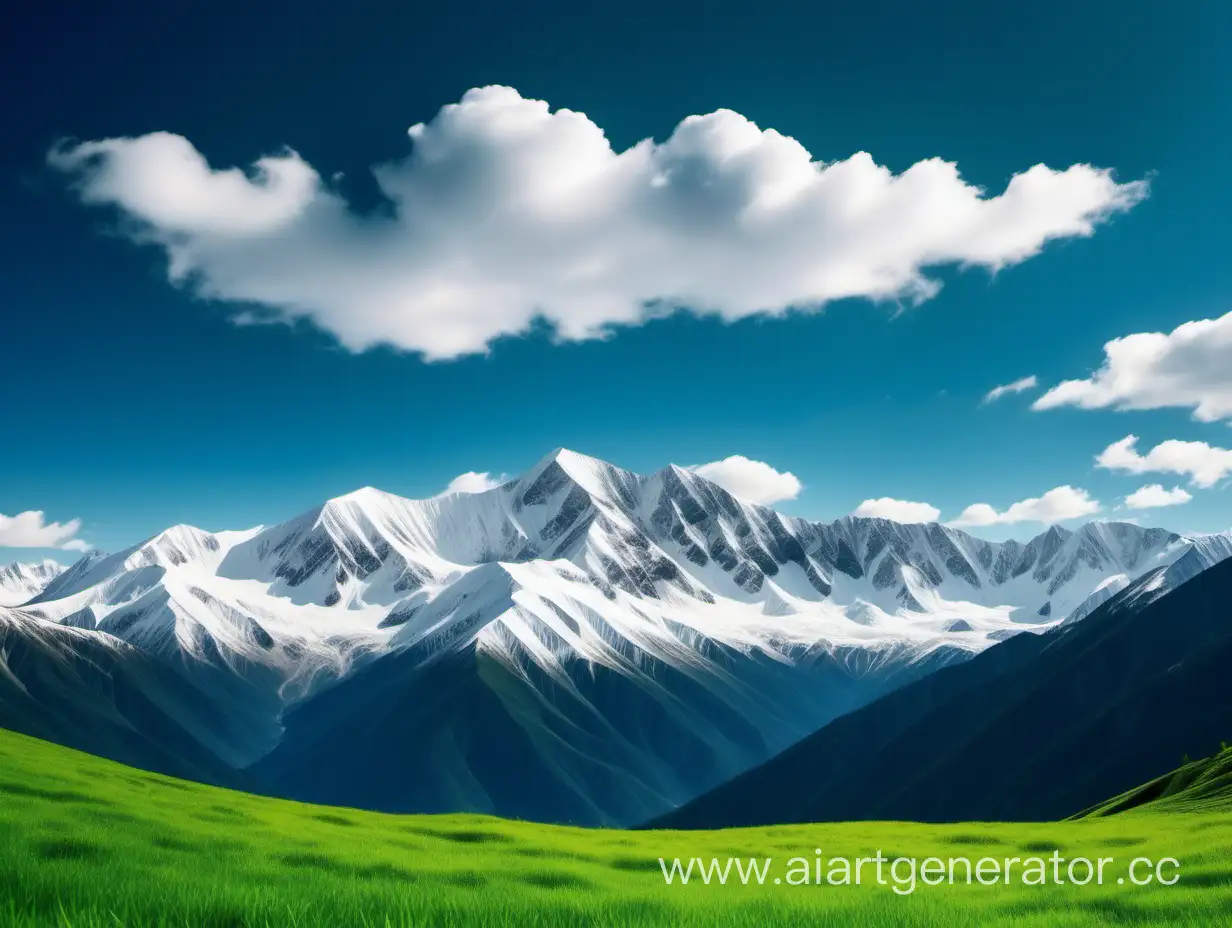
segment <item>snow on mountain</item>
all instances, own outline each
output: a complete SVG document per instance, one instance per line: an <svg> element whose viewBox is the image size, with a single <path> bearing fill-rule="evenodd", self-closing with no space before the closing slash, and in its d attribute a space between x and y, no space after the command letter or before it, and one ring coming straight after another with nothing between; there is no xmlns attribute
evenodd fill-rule
<svg viewBox="0 0 1232 928"><path fill-rule="evenodd" d="M25 602L39 593L66 569L51 558L37 563L15 563L8 566L0 566L0 606L15 606Z"/></svg>
<svg viewBox="0 0 1232 928"><path fill-rule="evenodd" d="M1066 625L1079 621L1105 601L1118 597L1122 608L1143 608L1214 565L1232 556L1232 532L1189 536L1183 553L1166 564L1154 567L1131 582L1108 583L1108 592L1092 605L1094 597L1064 620Z"/></svg>
<svg viewBox="0 0 1232 928"><path fill-rule="evenodd" d="M242 765L268 755L258 768L282 791L307 798L411 810L475 809L559 820L618 823L643 819L682 801L897 686L1023 631L1039 631L1080 615L1149 574L1168 587L1232 552L1230 535L1190 537L1124 523L1092 523L1073 532L1054 527L1028 542L989 543L947 526L850 517L826 524L791 518L740 500L692 471L672 467L644 477L562 448L524 475L486 492L410 500L365 487L279 525L219 534L179 525L118 554L91 553L32 597L16 614L113 636L174 667L245 722L245 740L229 748Z"/></svg>

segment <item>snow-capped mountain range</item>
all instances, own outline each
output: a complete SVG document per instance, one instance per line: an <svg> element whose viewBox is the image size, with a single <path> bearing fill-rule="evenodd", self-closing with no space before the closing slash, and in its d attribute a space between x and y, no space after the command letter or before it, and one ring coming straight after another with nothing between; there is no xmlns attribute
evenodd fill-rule
<svg viewBox="0 0 1232 928"><path fill-rule="evenodd" d="M946 663L964 659L1012 635L1077 620L1134 582L1159 592L1232 554L1232 535L1186 536L1115 521L1048 530L1029 542L986 542L948 526L848 517L826 524L791 518L737 499L714 483L678 466L643 476L561 449L518 478L485 492L412 501L366 487L276 526L216 533L179 525L117 555L92 553L55 576L9 569L0 626L42 637L87 636L127 647L174 670L222 714L171 720L230 767L246 768L274 791L303 798L408 811L480 810L540 819L622 824L647 819L764 759L836 717Z"/></svg>

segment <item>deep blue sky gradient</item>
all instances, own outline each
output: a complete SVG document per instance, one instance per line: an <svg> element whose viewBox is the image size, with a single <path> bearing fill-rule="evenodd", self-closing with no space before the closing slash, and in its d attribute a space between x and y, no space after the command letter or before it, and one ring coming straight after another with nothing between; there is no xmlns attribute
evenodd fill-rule
<svg viewBox="0 0 1232 928"><path fill-rule="evenodd" d="M0 441L0 513L42 508L51 520L83 519L85 539L112 550L179 521L217 530L279 520L365 483L409 496L432 495L462 470L517 473L559 444L641 471L744 454L797 474L807 487L784 511L834 519L870 496L930 501L950 517L972 501L1004 506L1064 483L1088 488L1107 505L1148 481L1094 470L1094 454L1133 431L1146 448L1167 437L1230 444L1226 425L1193 423L1186 411L1030 413L1028 396L979 407L989 387L1035 372L1045 384L1088 373L1109 338L1222 314L1232 308L1232 268L1225 229L1232 200L1232 4L1151 2L702 4L308 3L226 0L209 4L38 2L10 11L0 61L0 388L10 411ZM488 82L587 113L620 149L648 136L663 140L682 117L726 106L797 139L818 158L832 161L864 149L897 172L930 155L957 161L966 178L998 192L1012 174L1041 161L1058 168L1080 161L1114 168L1122 181L1153 175L1151 198L1085 240L1068 241L994 278L981 271L947 273L940 297L902 313L863 302L837 303L821 314L735 324L676 315L593 343L557 345L544 335L500 342L489 356L432 364L384 349L354 356L307 327L234 327L227 308L199 301L167 284L160 255L109 234L107 216L75 205L41 163L53 141L170 131L185 135L217 166L239 165L289 145L326 176L342 171L354 203L378 206L368 166L406 154L405 128ZM1232 525L1232 492L1216 488L1152 519L1182 530L1217 530Z"/></svg>

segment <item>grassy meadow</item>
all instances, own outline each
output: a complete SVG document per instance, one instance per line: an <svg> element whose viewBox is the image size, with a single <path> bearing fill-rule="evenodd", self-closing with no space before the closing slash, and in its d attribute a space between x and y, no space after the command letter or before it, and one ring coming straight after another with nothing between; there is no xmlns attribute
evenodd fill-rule
<svg viewBox="0 0 1232 928"><path fill-rule="evenodd" d="M1116 924L1223 925L1232 922L1232 808L1205 795L1200 811L1188 811L1183 801L1066 823L926 825L894 823L854 823L699 832L606 831L539 825L472 815L400 816L307 805L244 794L164 777L0 730L0 924L18 926L190 926L194 928L469 925L516 926L746 926L754 928L808 924L855 926L1077 926ZM827 857L886 856L994 858L1061 855L1118 858L1108 873L1122 873L1132 857L1177 857L1182 864L1177 885L1032 886L1008 885L919 886L912 895L900 895L865 876L864 886L774 885L792 856L813 860L816 847ZM659 857L774 857L766 885L741 885L733 873L726 884L665 885Z"/></svg>

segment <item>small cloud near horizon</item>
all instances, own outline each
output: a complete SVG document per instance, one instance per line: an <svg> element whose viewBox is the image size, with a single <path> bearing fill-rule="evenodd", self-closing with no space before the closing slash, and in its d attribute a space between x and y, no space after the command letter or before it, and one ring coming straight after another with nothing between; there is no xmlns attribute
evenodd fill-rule
<svg viewBox="0 0 1232 928"><path fill-rule="evenodd" d="M853 511L852 516L887 519L902 523L925 523L938 521L942 511L928 503L899 500L888 497L875 499L866 499Z"/></svg>
<svg viewBox="0 0 1232 928"><path fill-rule="evenodd" d="M504 474L494 478L489 472L479 472L469 471L454 477L438 496L443 496L458 493L465 493L470 494L481 493L499 486L507 479Z"/></svg>
<svg viewBox="0 0 1232 928"><path fill-rule="evenodd" d="M733 455L722 460L688 468L694 472L717 484L739 498L762 505L766 505L796 498L804 487L801 481L792 473L779 471L767 463L750 459L742 455Z"/></svg>
<svg viewBox="0 0 1232 928"><path fill-rule="evenodd" d="M1001 512L985 502L969 505L958 517L946 524L955 527L990 526L1029 522L1052 524L1095 514L1101 511L1101 504L1092 498L1087 490L1066 485L1052 489L1037 498L1030 498L1014 503Z"/></svg>

